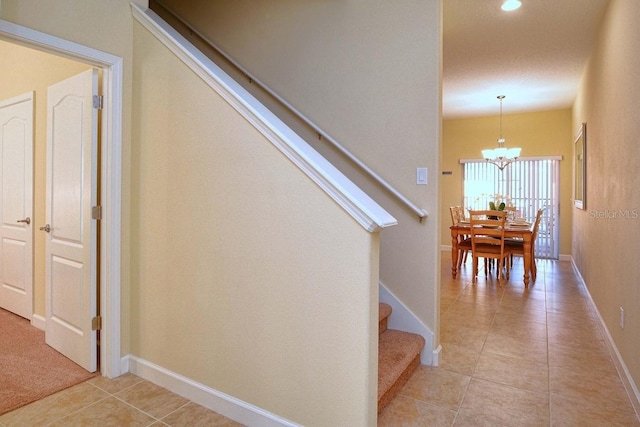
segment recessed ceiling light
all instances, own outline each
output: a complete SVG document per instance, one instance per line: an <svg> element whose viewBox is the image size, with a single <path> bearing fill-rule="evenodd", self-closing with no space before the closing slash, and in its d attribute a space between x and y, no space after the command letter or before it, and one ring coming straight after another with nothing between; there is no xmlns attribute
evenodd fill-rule
<svg viewBox="0 0 640 427"><path fill-rule="evenodd" d="M517 0L506 0L501 7L502 10L507 11L512 11L518 9L521 5L521 1Z"/></svg>

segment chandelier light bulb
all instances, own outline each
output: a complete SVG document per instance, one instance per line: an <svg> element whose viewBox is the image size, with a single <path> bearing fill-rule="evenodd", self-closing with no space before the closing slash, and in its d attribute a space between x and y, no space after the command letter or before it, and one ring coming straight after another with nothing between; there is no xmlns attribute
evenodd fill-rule
<svg viewBox="0 0 640 427"><path fill-rule="evenodd" d="M500 8L504 11L512 11L518 9L521 5L521 1L517 0L506 0Z"/></svg>

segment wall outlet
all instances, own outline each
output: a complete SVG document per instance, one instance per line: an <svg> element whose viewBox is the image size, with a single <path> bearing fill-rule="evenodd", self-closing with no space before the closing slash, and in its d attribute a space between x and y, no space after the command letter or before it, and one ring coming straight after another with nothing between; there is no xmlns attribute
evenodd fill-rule
<svg viewBox="0 0 640 427"><path fill-rule="evenodd" d="M621 328L624 329L624 311L623 307L619 307L620 315L619 323Z"/></svg>

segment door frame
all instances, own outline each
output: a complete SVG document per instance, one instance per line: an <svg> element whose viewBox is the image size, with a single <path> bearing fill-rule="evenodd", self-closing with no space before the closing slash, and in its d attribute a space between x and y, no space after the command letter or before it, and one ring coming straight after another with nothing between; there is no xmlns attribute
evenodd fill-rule
<svg viewBox="0 0 640 427"><path fill-rule="evenodd" d="M102 69L104 106L101 112L102 126L100 137L102 142L100 155L102 220L100 222L100 232L102 237L100 243L100 312L102 319L100 354L100 371L102 375L111 378L122 375L121 353L121 255L122 147L123 59L119 57L0 19L0 39L84 63Z"/></svg>

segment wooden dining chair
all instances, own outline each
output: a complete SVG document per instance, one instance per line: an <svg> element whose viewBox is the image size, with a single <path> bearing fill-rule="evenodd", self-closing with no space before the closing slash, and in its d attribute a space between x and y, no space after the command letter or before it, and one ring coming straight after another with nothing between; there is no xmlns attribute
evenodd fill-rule
<svg viewBox="0 0 640 427"><path fill-rule="evenodd" d="M531 278L534 282L536 280L537 270L535 259L535 243L537 236L539 227L544 209L538 209L532 232L531 245ZM520 239L505 239L505 246L507 246L512 254L520 255L524 256L524 242Z"/></svg>
<svg viewBox="0 0 640 427"><path fill-rule="evenodd" d="M478 271L478 258L485 258L485 263L490 259L494 259L498 264L497 277L498 282L505 277L505 269L506 271L506 279L509 280L509 262L504 260L511 254L510 250L505 244L505 229L507 212L503 211L485 210L480 210L476 211L469 211L470 227L472 249L473 267L473 274L472 283L476 284L476 279Z"/></svg>
<svg viewBox="0 0 640 427"><path fill-rule="evenodd" d="M457 245L458 249L458 254L457 269L459 270L462 264L466 262L468 253L471 251L471 241L468 235L460 233L459 232ZM464 208L460 206L453 206L449 208L452 221L452 225L458 225L462 221L466 220L464 212Z"/></svg>

